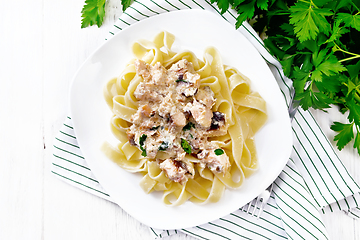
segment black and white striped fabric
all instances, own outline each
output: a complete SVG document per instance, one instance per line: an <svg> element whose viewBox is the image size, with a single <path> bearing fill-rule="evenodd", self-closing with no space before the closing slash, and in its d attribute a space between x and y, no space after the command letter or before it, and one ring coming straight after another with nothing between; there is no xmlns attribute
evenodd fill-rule
<svg viewBox="0 0 360 240"><path fill-rule="evenodd" d="M271 197L264 209L263 213L258 220L246 213L247 205L232 213L217 220L187 229L169 230L149 228L156 239L175 234L180 231L200 239L329 239L325 227L321 220L321 214L327 214L334 211L343 211L355 218L359 218L360 188L352 178L336 154L329 141L321 130L310 112L299 109L292 123L294 141L292 154L286 166L275 182ZM61 179L86 191L111 201L111 197L106 192L91 171L84 158L78 145L72 124L71 117L67 117L54 141L52 165L52 172ZM135 0L131 6L123 13L110 31L107 39L134 23L157 14L185 9L202 9L220 14L219 9L208 0L195 1L191 0ZM279 86L289 107L291 100L292 82L284 76L281 66L270 54L249 24L244 23L238 30L255 46L268 64L278 82ZM237 16L236 12L230 9L222 17L234 26Z"/></svg>

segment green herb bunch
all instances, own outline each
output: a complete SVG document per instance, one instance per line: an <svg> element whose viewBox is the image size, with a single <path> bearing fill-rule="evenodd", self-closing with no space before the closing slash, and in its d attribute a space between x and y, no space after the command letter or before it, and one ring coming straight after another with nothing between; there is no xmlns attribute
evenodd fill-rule
<svg viewBox="0 0 360 240"><path fill-rule="evenodd" d="M341 113L347 113L348 123L334 122L330 128L338 133L334 137L339 151L353 140L353 146L360 153L360 82L359 78L360 66L360 0L300 0L296 1L274 0L211 0L211 3L216 3L223 15L231 7L239 13L236 24L237 28L241 26L242 22L248 20L260 36L264 36L264 43L273 56L279 60L287 77L293 80L295 91L295 100L299 101L301 107L305 110L311 108L325 110L332 105L338 106ZM83 12L82 27L96 24L100 27L104 14L104 8L105 0L86 0ZM124 11L130 4L132 0L121 0ZM99 8L99 3L104 4Z"/></svg>
<svg viewBox="0 0 360 240"><path fill-rule="evenodd" d="M337 105L342 113L348 113L349 123L334 122L330 128L338 133L334 138L340 151L354 138L354 146L360 155L360 82L359 78L360 64L360 1L344 0L335 1L331 0L303 0L295 1L273 0L221 0L215 1L223 14L231 5L240 15L237 19L236 27L240 26L243 21L248 20L260 35L265 34L264 44L268 49L280 62L286 76L293 80L295 91L295 100L300 101L300 106L305 110L311 108L324 110L332 105Z"/></svg>

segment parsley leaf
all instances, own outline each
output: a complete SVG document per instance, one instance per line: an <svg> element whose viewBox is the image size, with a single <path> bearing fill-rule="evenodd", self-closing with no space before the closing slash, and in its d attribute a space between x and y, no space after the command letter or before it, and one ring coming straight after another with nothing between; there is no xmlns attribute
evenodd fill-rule
<svg viewBox="0 0 360 240"><path fill-rule="evenodd" d="M243 22L247 20L247 19L251 19L254 15L255 9L255 5L256 1L254 0L253 0L246 4L243 4L240 8L239 6L238 12L239 16L237 17L236 28L239 28Z"/></svg>
<svg viewBox="0 0 360 240"><path fill-rule="evenodd" d="M336 21L333 27L333 29L330 37L327 41L327 42L331 42L336 40L340 38L343 34L348 33L349 31L348 29L344 27L340 27L340 25L341 19L340 21Z"/></svg>
<svg viewBox="0 0 360 240"><path fill-rule="evenodd" d="M214 152L217 156L224 154L224 150L223 150L219 148L217 149L215 149Z"/></svg>
<svg viewBox="0 0 360 240"><path fill-rule="evenodd" d="M165 151L169 146L169 142L165 141L163 141L160 145L158 149L160 151Z"/></svg>
<svg viewBox="0 0 360 240"><path fill-rule="evenodd" d="M344 22L346 27L350 27L349 26L356 29L358 31L360 31L360 15L353 15L349 13L338 13L336 19L341 22Z"/></svg>
<svg viewBox="0 0 360 240"><path fill-rule="evenodd" d="M190 145L185 139L181 138L181 146L184 150L186 153L191 154L192 150Z"/></svg>
<svg viewBox="0 0 360 240"><path fill-rule="evenodd" d="M338 122L334 122L334 123L330 128L335 131L340 133L336 134L338 135L335 135L334 140L337 141L337 144L336 144L339 150L343 149L345 145L349 143L354 137L353 128L353 124L345 124Z"/></svg>
<svg viewBox="0 0 360 240"><path fill-rule="evenodd" d="M145 157L147 156L146 149L143 149L141 154L144 158Z"/></svg>
<svg viewBox="0 0 360 240"><path fill-rule="evenodd" d="M336 95L336 93L340 91L340 89L342 86L341 79L346 79L347 81L347 77L341 74L339 75L340 74L329 77L324 77L322 82L316 82L316 87L320 90L318 91L326 93L325 92L329 91L328 95L331 97L337 96Z"/></svg>
<svg viewBox="0 0 360 240"><path fill-rule="evenodd" d="M356 135L353 147L357 149L359 156L360 154L360 132L358 131Z"/></svg>
<svg viewBox="0 0 360 240"><path fill-rule="evenodd" d="M300 100L300 104L301 104L303 109L306 110L311 107L313 107L315 109L322 109L331 107L328 105L333 102L324 94L320 92L316 92L309 88L307 90L302 93L296 95L295 100Z"/></svg>
<svg viewBox="0 0 360 240"><path fill-rule="evenodd" d="M349 115L348 117L349 121L353 122L353 120L355 124L360 127L360 103L357 103L355 99L351 98L352 99L348 99L348 102L347 100L346 104L349 110ZM355 91L354 94L356 94Z"/></svg>
<svg viewBox="0 0 360 240"><path fill-rule="evenodd" d="M196 129L195 128L195 124L191 122L188 122L183 128L182 130L184 131L189 130L192 128Z"/></svg>
<svg viewBox="0 0 360 240"><path fill-rule="evenodd" d="M161 125L150 128L150 130L157 130L160 126Z"/></svg>
<svg viewBox="0 0 360 240"><path fill-rule="evenodd" d="M324 16L330 16L334 14L330 9L326 8L318 8L312 1L306 2L301 1L296 3L289 9L291 13L289 22L294 25L294 30L301 43L302 42L311 39L315 39L319 32L322 32L326 34L330 33L330 25Z"/></svg>
<svg viewBox="0 0 360 240"><path fill-rule="evenodd" d="M220 10L221 8L221 14L224 14L229 7L229 1L227 0L218 0L220 1L211 0L211 3L213 3L217 2L217 4L219 8Z"/></svg>
<svg viewBox="0 0 360 240"><path fill-rule="evenodd" d="M176 82L181 82L188 83L188 81L181 79L177 79Z"/></svg>
<svg viewBox="0 0 360 240"><path fill-rule="evenodd" d="M306 72L297 66L294 67L293 76L295 80L296 78L296 82L294 79L293 85L295 89L298 94L302 93L305 89L305 86L306 84L309 80L310 73L308 72Z"/></svg>
<svg viewBox="0 0 360 240"><path fill-rule="evenodd" d="M142 153L141 155L145 157L147 156L146 149L143 147L145 142L147 138L147 135L143 134L140 138L139 140L139 144L141 151L142 149Z"/></svg>
<svg viewBox="0 0 360 240"><path fill-rule="evenodd" d="M267 10L268 8L268 0L258 0L256 1L257 3L257 7L263 10Z"/></svg>
<svg viewBox="0 0 360 240"><path fill-rule="evenodd" d="M348 65L347 70L351 78L355 78L359 75L360 71L360 61L359 61L354 65Z"/></svg>
<svg viewBox="0 0 360 240"><path fill-rule="evenodd" d="M105 1L107 0L86 0L83 8L81 12L82 14L82 21L81 28L85 28L96 24L99 28L102 25L105 14Z"/></svg>
<svg viewBox="0 0 360 240"><path fill-rule="evenodd" d="M133 0L121 0L122 8L123 12L124 11L131 5L132 1Z"/></svg>
<svg viewBox="0 0 360 240"><path fill-rule="evenodd" d="M352 3L349 2L352 0L337 0L339 1L335 1L336 3L336 7L335 5L334 9L336 13L339 9L348 5Z"/></svg>
<svg viewBox="0 0 360 240"><path fill-rule="evenodd" d="M285 74L289 76L293 69L293 65L292 67L294 60L294 59L296 55L293 55L289 56L285 59L281 61L280 62L282 66L284 73Z"/></svg>
<svg viewBox="0 0 360 240"><path fill-rule="evenodd" d="M97 25L99 28L103 23L105 15L105 4L106 0L86 0L82 10L81 12L82 14L81 28L85 28L89 26ZM122 8L123 12L124 11L129 7L132 2L132 0L121 0Z"/></svg>
<svg viewBox="0 0 360 240"><path fill-rule="evenodd" d="M143 134L142 135L139 139L139 144L141 148L143 146L145 141L146 141L147 137L147 135Z"/></svg>
<svg viewBox="0 0 360 240"><path fill-rule="evenodd" d="M324 51L324 50L319 53L323 52L323 54L319 57L323 59L319 59L322 62L316 61L316 63L314 59L315 69L312 73L311 79L315 80L316 81L322 81L322 75L324 74L327 76L331 76L346 70L338 60L333 54L325 58L327 50Z"/></svg>

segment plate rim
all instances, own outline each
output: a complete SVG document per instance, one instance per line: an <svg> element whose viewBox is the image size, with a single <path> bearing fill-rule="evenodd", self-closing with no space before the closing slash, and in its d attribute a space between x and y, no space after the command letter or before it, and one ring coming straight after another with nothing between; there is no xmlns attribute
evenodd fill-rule
<svg viewBox="0 0 360 240"><path fill-rule="evenodd" d="M166 15L171 15L180 14L186 14L186 12L191 12L191 14L195 14L194 11L197 11L202 14L210 14L214 17L218 17L218 19L224 21L221 17L209 11L205 10L191 9L186 10L174 11L153 16L135 23L123 30L115 34L113 37L102 44L89 56L79 68L75 74L73 78L71 83L70 104L70 110L72 118L77 114L73 114L75 110L73 104L73 87L76 80L80 72L83 68L94 56L97 53L105 46L109 44L110 42L114 41L115 37L121 35L125 34L129 31L131 31L131 27L136 25L140 25L147 24L143 23L151 19L163 17ZM194 224L177 226L168 225L164 224L164 225L153 224L146 221L144 222L143 219L139 218L137 214L128 213L140 221L148 225L152 227L168 229L174 229L190 227L214 220L222 216L217 216L211 219ZM78 125L77 120L73 120L75 133L77 132L76 127ZM127 212L129 212L121 206L115 198L114 200L117 204ZM81 136L78 140L79 146L83 145L82 144ZM282 163L282 170L286 163L288 158ZM271 180L274 181L281 172L281 170L275 177ZM289 147L288 153L288 157L290 156L291 148ZM97 175L94 173L98 171L93 169L92 170L95 176ZM92 162L87 162L91 168ZM82 150L86 158L85 152L83 147ZM292 144L292 134L290 134L291 142ZM245 40L249 42L249 41L245 36ZM272 74L274 82L276 80ZM243 36L243 34L237 31L237 32ZM265 187L261 190L263 190L267 187ZM120 70L119 74L121 72L121 68ZM108 190L105 188L106 192ZM253 47L254 46L250 43Z"/></svg>

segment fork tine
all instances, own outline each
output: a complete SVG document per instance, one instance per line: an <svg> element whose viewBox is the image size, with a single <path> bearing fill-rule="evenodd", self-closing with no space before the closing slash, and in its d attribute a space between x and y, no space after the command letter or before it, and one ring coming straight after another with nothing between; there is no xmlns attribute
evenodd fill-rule
<svg viewBox="0 0 360 240"><path fill-rule="evenodd" d="M262 201L259 211L257 218L259 218L261 214L262 213L264 208L268 201L270 197L273 186L273 184L271 184L267 189L266 193L265 191L262 197Z"/></svg>
<svg viewBox="0 0 360 240"><path fill-rule="evenodd" d="M245 212L252 215L253 216L257 216L256 217L258 220L263 211L264 207L269 199L273 186L273 184L271 184L267 189L258 196L249 202L247 209ZM253 209L251 214L250 212L251 208L252 204L254 204L254 208ZM259 210L259 211L257 215L255 215L255 213L258 208Z"/></svg>
<svg viewBox="0 0 360 240"><path fill-rule="evenodd" d="M254 199L250 201L248 207L246 211L248 214L250 212L251 206L253 202L255 199Z"/></svg>
<svg viewBox="0 0 360 240"><path fill-rule="evenodd" d="M262 214L265 203L264 199L260 207L257 217L257 219L259 219L261 214Z"/></svg>
<svg viewBox="0 0 360 240"><path fill-rule="evenodd" d="M254 216L255 212L257 209L261 199L259 195L256 199L256 202L255 202L253 211L251 215Z"/></svg>

